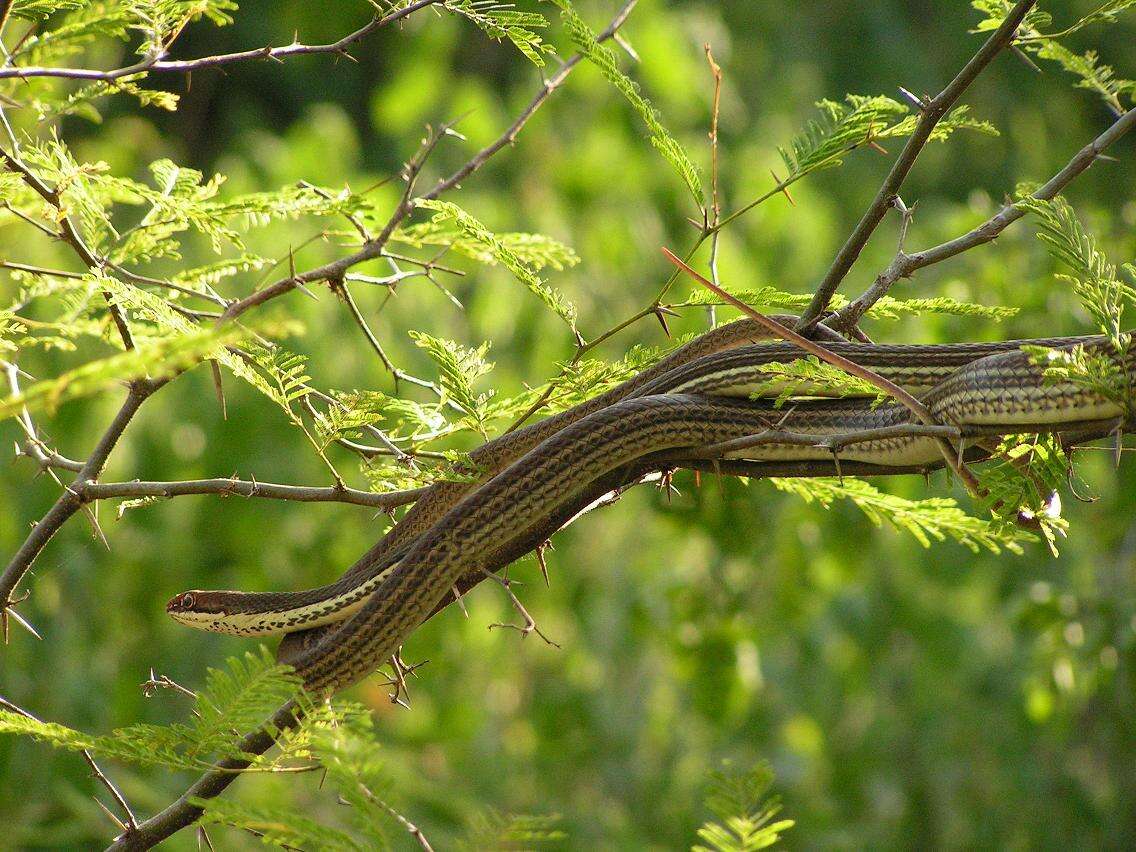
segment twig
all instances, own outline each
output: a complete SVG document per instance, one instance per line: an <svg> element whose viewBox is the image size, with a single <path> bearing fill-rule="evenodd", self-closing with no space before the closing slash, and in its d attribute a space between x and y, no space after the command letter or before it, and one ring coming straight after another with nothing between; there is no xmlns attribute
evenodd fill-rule
<svg viewBox="0 0 1136 852"><path fill-rule="evenodd" d="M711 191L710 224L711 228L709 266L711 280L715 283L719 283L718 270L718 254L720 235L718 228L721 217L721 205L719 191L719 159L718 128L722 82L723 78L721 67L717 64L712 54L711 45L707 42L703 47L714 82L711 117L709 136L711 155ZM716 313L714 305L707 305L707 313L711 327L716 324Z"/></svg>
<svg viewBox="0 0 1136 852"><path fill-rule="evenodd" d="M517 630L523 639L534 632L549 645L560 648L559 644L548 638L538 627L535 620L521 602L512 589L513 581L507 575L501 576L493 572L485 571L485 575L502 586L508 596L513 607L524 621L524 625L517 625L498 622L488 625L489 631L495 628L512 629Z"/></svg>
<svg viewBox="0 0 1136 852"><path fill-rule="evenodd" d="M154 53L131 65L112 70L82 69L33 66L25 67L11 66L0 69L0 78L54 77L79 80L112 81L146 72L185 73L252 60L282 60L293 56L328 53L346 56L346 49L387 24L401 20L421 9L435 4L441 0L418 0L385 16L377 16L365 25L334 42L323 44L308 45L297 43L275 47L267 47L186 60L164 60L161 53Z"/></svg>
<svg viewBox="0 0 1136 852"><path fill-rule="evenodd" d="M109 793L125 816L125 820L120 819L96 798L95 802L116 824L126 832L134 831L137 827L137 822L134 814L125 798L116 786L100 768L89 750L81 749L81 754L91 770L93 776ZM38 718L29 712L0 696L0 707L36 722L41 722Z"/></svg>
<svg viewBox="0 0 1136 852"><path fill-rule="evenodd" d="M63 456L49 447L40 439L38 431L28 409L24 406L15 419L27 437L27 441L22 445L17 445L17 455L23 455L31 458L39 464L41 470L62 469L78 472L83 469L83 463ZM0 359L0 366L7 376L10 392L13 397L19 397L21 392L19 382L20 371L16 364Z"/></svg>
<svg viewBox="0 0 1136 852"><path fill-rule="evenodd" d="M156 675L151 667L148 679L141 686L144 697L151 698L157 689L171 689L193 699L197 699L197 694L193 691L179 684L166 675Z"/></svg>
<svg viewBox="0 0 1136 852"><path fill-rule="evenodd" d="M68 489L60 496L52 507L35 526L0 576L0 605L3 609L0 622L6 625L7 612L12 603L15 588L47 544L64 523L85 505L75 490ZM167 379L137 380L131 384L126 398L114 419L104 433L76 478L72 486L82 486L96 481L126 427L147 398L170 380Z"/></svg>
<svg viewBox="0 0 1136 852"><path fill-rule="evenodd" d="M909 254L900 250L885 271L878 276L872 286L856 299L837 311L827 324L842 330L853 328L865 313L900 280L909 277L918 270L943 261L994 240L1009 226L1025 216L1025 211L1011 203L1007 203L997 213L977 227L959 237L925 250ZM1127 112L1091 142L1083 147L1063 168L1033 194L1033 198L1040 200L1051 200L1061 193L1066 186L1098 160L1103 152L1136 126L1136 108Z"/></svg>
<svg viewBox="0 0 1136 852"><path fill-rule="evenodd" d="M937 124L984 69L1013 39L1021 22L1037 0L1019 0L1002 23L958 74L936 97L924 103L919 120L872 202L834 259L797 326L798 330L808 328L823 315L832 297L887 211Z"/></svg>
<svg viewBox="0 0 1136 852"><path fill-rule="evenodd" d="M559 67L546 81L534 97L502 135L485 147L447 178L441 181L422 198L432 200L457 186L471 174L479 169L495 154L503 148L514 143L520 131L540 107L565 80L571 72L584 58L583 54L577 53L562 63ZM601 43L613 37L629 15L639 0L627 0L608 25L595 39Z"/></svg>
<svg viewBox="0 0 1136 852"><path fill-rule="evenodd" d="M102 500L149 497L158 498L211 494L223 496L235 495L302 502L336 502L377 508L386 511L414 502L425 492L425 488L383 493L369 492L339 486L319 487L268 483L257 480L246 481L234 477L163 482L134 480L126 482L101 483L95 482L72 484L69 489L78 499L89 502Z"/></svg>
<svg viewBox="0 0 1136 852"><path fill-rule="evenodd" d="M434 852L432 847L419 827L383 800L379 798L366 786L360 783L360 789L368 799L382 808L404 828L425 852Z"/></svg>

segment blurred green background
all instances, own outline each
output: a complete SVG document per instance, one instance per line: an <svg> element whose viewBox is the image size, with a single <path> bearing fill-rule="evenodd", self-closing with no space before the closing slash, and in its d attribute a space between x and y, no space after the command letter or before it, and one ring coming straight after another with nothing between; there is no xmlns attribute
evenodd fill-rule
<svg viewBox="0 0 1136 852"><path fill-rule="evenodd" d="M525 603L562 650L486 626L513 617L499 589L484 587L415 634L406 658L431 660L411 686L412 711L392 707L376 678L354 691L374 708L394 784L391 797L444 849L476 810L561 814L567 848L684 848L694 841L708 774L724 760L773 763L794 848L1132 848L1136 841L1136 525L1136 465L1089 450L1078 456L1079 491L1097 502L1064 501L1072 532L1057 560L1036 544L1024 556L976 554L949 542L925 549L898 531L877 528L851 506L808 507L762 483L703 483L681 474L677 497L642 488L556 537L547 591L531 561L520 568ZM152 668L188 686L250 642L189 631L166 619L163 602L183 588L301 589L331 580L374 542L385 524L363 508L189 496L126 512L101 506L110 552L75 518L38 560L22 611L46 636L37 643L18 630L0 658L0 692L41 717L98 733L137 721L168 722L185 714L184 699L170 692L145 700L139 686ZM427 11L353 49L357 63L320 56L245 65L160 81L183 96L174 115L109 100L102 125L69 118L61 130L78 154L139 178L159 156L229 177L226 193L273 188L299 180L361 188L390 175L415 149L425 126L460 117L465 137L442 145L425 174L434 180L505 128L541 83L534 67L464 22ZM706 138L712 83L701 48L708 41L725 73L720 132L724 205L728 211L769 188L783 146L827 96L936 92L977 48L976 15L965 2L642 2L624 30L642 60L629 69L709 175ZM636 117L593 69L581 66L509 148L452 197L493 229L543 232L574 246L583 262L550 278L579 306L581 331L590 338L647 304L667 272L658 247L685 248L693 238L684 190L646 140ZM977 115L1002 129L999 139L965 133L926 150L902 195L919 204L908 246L923 247L966 231L992 213L1019 180L1045 180L1112 119L1101 102L1051 66L1041 75L1009 54L998 59L967 97ZM150 400L111 459L107 479L177 479L234 474L277 482L324 484L327 472L276 408L227 380L229 419L222 419L207 371L195 370ZM405 333L412 328L471 344L492 340L493 384L507 394L549 378L573 349L567 330L503 272L470 266L468 277L446 281L467 308L459 312L429 283L410 281L379 311L384 294L359 288L355 294L399 365L428 376L432 368ZM723 281L810 292L875 191L891 160L869 150L796 186L731 227L721 242ZM937 294L1022 308L1005 323L953 318L871 323L877 340L938 342L1087 332L1090 325L1054 272L1027 222L989 246L921 273L896 296ZM113 832L90 798L99 791L79 757L4 737L0 742L0 847L38 849L96 846ZM370 17L368 3L249 2L228 29L194 26L177 47L184 57L301 39L333 40ZM276 307L308 327L290 346L309 354L318 387L392 389L387 376L338 302L324 291L318 304L294 294ZM1115 261L1136 256L1136 146L1127 139L1067 193ZM26 459L0 465L0 553L9 556L58 492ZM319 819L341 820L342 810L312 774L240 780L230 793L250 801L287 802ZM66 405L42 424L64 453L82 458L119 404L115 394ZM191 778L107 763L126 795L144 815L165 806ZM1071 46L1098 49L1122 76L1134 76L1132 22L1083 32ZM0 227L0 257L31 262L71 263L24 226ZM887 218L842 289L854 296L892 257L897 222ZM319 229L302 220L252 232L251 249L274 257ZM962 495L941 477L884 483L903 496ZM633 343L663 344L659 327L645 320L603 350L615 358ZM297 254L300 268L343 254L334 243L316 243ZM1095 2L1045 3L1063 23ZM47 376L67 363L57 354L21 366ZM581 4L598 31L615 5ZM682 332L705 327L705 314L692 309L676 324ZM218 848L253 848L256 840L230 831ZM186 262L208 262L207 248L189 241ZM358 466L344 453L334 458L359 486ZM9 421L0 427L6 446L18 435ZM194 847L187 831L167 847ZM568 50L558 23L549 39Z"/></svg>

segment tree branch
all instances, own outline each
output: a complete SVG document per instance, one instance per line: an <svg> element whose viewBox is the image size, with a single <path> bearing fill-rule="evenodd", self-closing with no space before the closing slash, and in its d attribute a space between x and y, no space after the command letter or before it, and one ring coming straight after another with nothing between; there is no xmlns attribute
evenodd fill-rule
<svg viewBox="0 0 1136 852"><path fill-rule="evenodd" d="M346 54L346 49L387 24L401 20L425 7L435 5L443 0L419 0L384 16L376 16L365 25L334 42L323 44L307 45L294 42L283 46L260 48L187 60L163 60L164 53L154 53L136 63L113 70L83 69L31 66L27 67L9 66L0 69L0 79L13 78L48 77L108 82L147 72L185 73L252 60L269 60L282 61L293 56L319 54Z"/></svg>
<svg viewBox="0 0 1136 852"><path fill-rule="evenodd" d="M909 254L900 250L887 268L861 296L836 312L828 324L840 330L847 330L855 327L864 314L901 279L910 277L915 271L943 261L994 240L1009 226L1025 216L1025 212L1011 203L1007 203L993 216L974 229L952 240L922 251ZM1136 126L1136 109L1132 109L1119 118L1107 129L1079 151L1062 169L1032 195L1035 199L1050 200L1060 194L1068 184L1092 165L1104 151Z"/></svg>
<svg viewBox="0 0 1136 852"><path fill-rule="evenodd" d="M352 267L381 256L387 241L395 229L413 210L418 199L406 195L381 233L348 256L287 278L281 279L229 306L224 315L226 319L232 319L255 307L292 290L301 284L341 280ZM578 53L562 63L558 70L548 79L514 122L494 141L479 151L451 175L441 181L420 199L433 200L457 186L466 178L483 167L493 155L514 141L520 131L532 116L583 59L583 55ZM597 37L598 41L610 39L626 19L638 0L627 0L605 30Z"/></svg>
<svg viewBox="0 0 1136 852"><path fill-rule="evenodd" d="M275 743L275 737L299 725L303 714L293 701L280 708L265 727L244 737L236 747L240 752L250 755L249 759L228 758L219 762L216 767L206 772L177 799L159 813L137 825L136 829L125 831L109 846L108 850L147 850L194 822L202 813L202 807L191 803L191 799L207 799L215 797L225 790L250 764L252 758L269 750Z"/></svg>
<svg viewBox="0 0 1136 852"><path fill-rule="evenodd" d="M915 128L869 207L834 259L797 326L798 330L809 328L825 311L831 298L854 263L891 204L937 124L976 78L1012 40L1022 20L1035 4L1035 0L1019 0L1003 22L953 80L934 98L922 106L922 112Z"/></svg>
<svg viewBox="0 0 1136 852"><path fill-rule="evenodd" d="M321 487L266 483L254 480L246 481L234 477L163 482L134 480L126 482L73 484L68 489L84 502L113 499L136 498L171 498L179 496L212 494L223 496L235 495L302 502L335 502L371 507L389 511L417 500L428 489L418 488L394 492L378 493L337 486Z"/></svg>
<svg viewBox="0 0 1136 852"><path fill-rule="evenodd" d="M15 588L47 544L64 523L85 505L77 489L96 481L127 426L147 398L170 380L166 379L137 380L131 384L126 398L118 412L81 469L71 487L64 491L44 517L37 523L0 576L0 605L3 609L0 621L6 628L7 609L13 604Z"/></svg>
<svg viewBox="0 0 1136 852"><path fill-rule="evenodd" d="M45 184L18 156L15 151L10 153L0 148L0 158L10 170L20 175L24 182L58 213L59 233L48 230L52 236L66 242L93 273L109 268L107 262L98 256L87 246L70 214L66 212L60 191ZM126 350L134 348L133 337L124 314L109 292L103 290L102 294Z"/></svg>

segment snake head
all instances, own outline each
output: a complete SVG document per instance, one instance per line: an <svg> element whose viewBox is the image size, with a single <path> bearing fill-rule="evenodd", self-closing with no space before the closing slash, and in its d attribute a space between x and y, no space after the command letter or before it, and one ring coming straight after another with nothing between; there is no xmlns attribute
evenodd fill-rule
<svg viewBox="0 0 1136 852"><path fill-rule="evenodd" d="M167 603L166 608L167 613L176 618L181 614L228 614L224 604L224 595L214 592L195 590L190 590L176 595Z"/></svg>

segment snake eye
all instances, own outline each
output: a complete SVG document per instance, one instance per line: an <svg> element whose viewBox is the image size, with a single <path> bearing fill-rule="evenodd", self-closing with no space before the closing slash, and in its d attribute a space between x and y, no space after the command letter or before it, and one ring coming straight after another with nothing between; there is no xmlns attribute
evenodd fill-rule
<svg viewBox="0 0 1136 852"><path fill-rule="evenodd" d="M192 593L187 592L178 595L171 599L167 605L167 611L172 612L185 611L193 608L196 602L195 597Z"/></svg>

